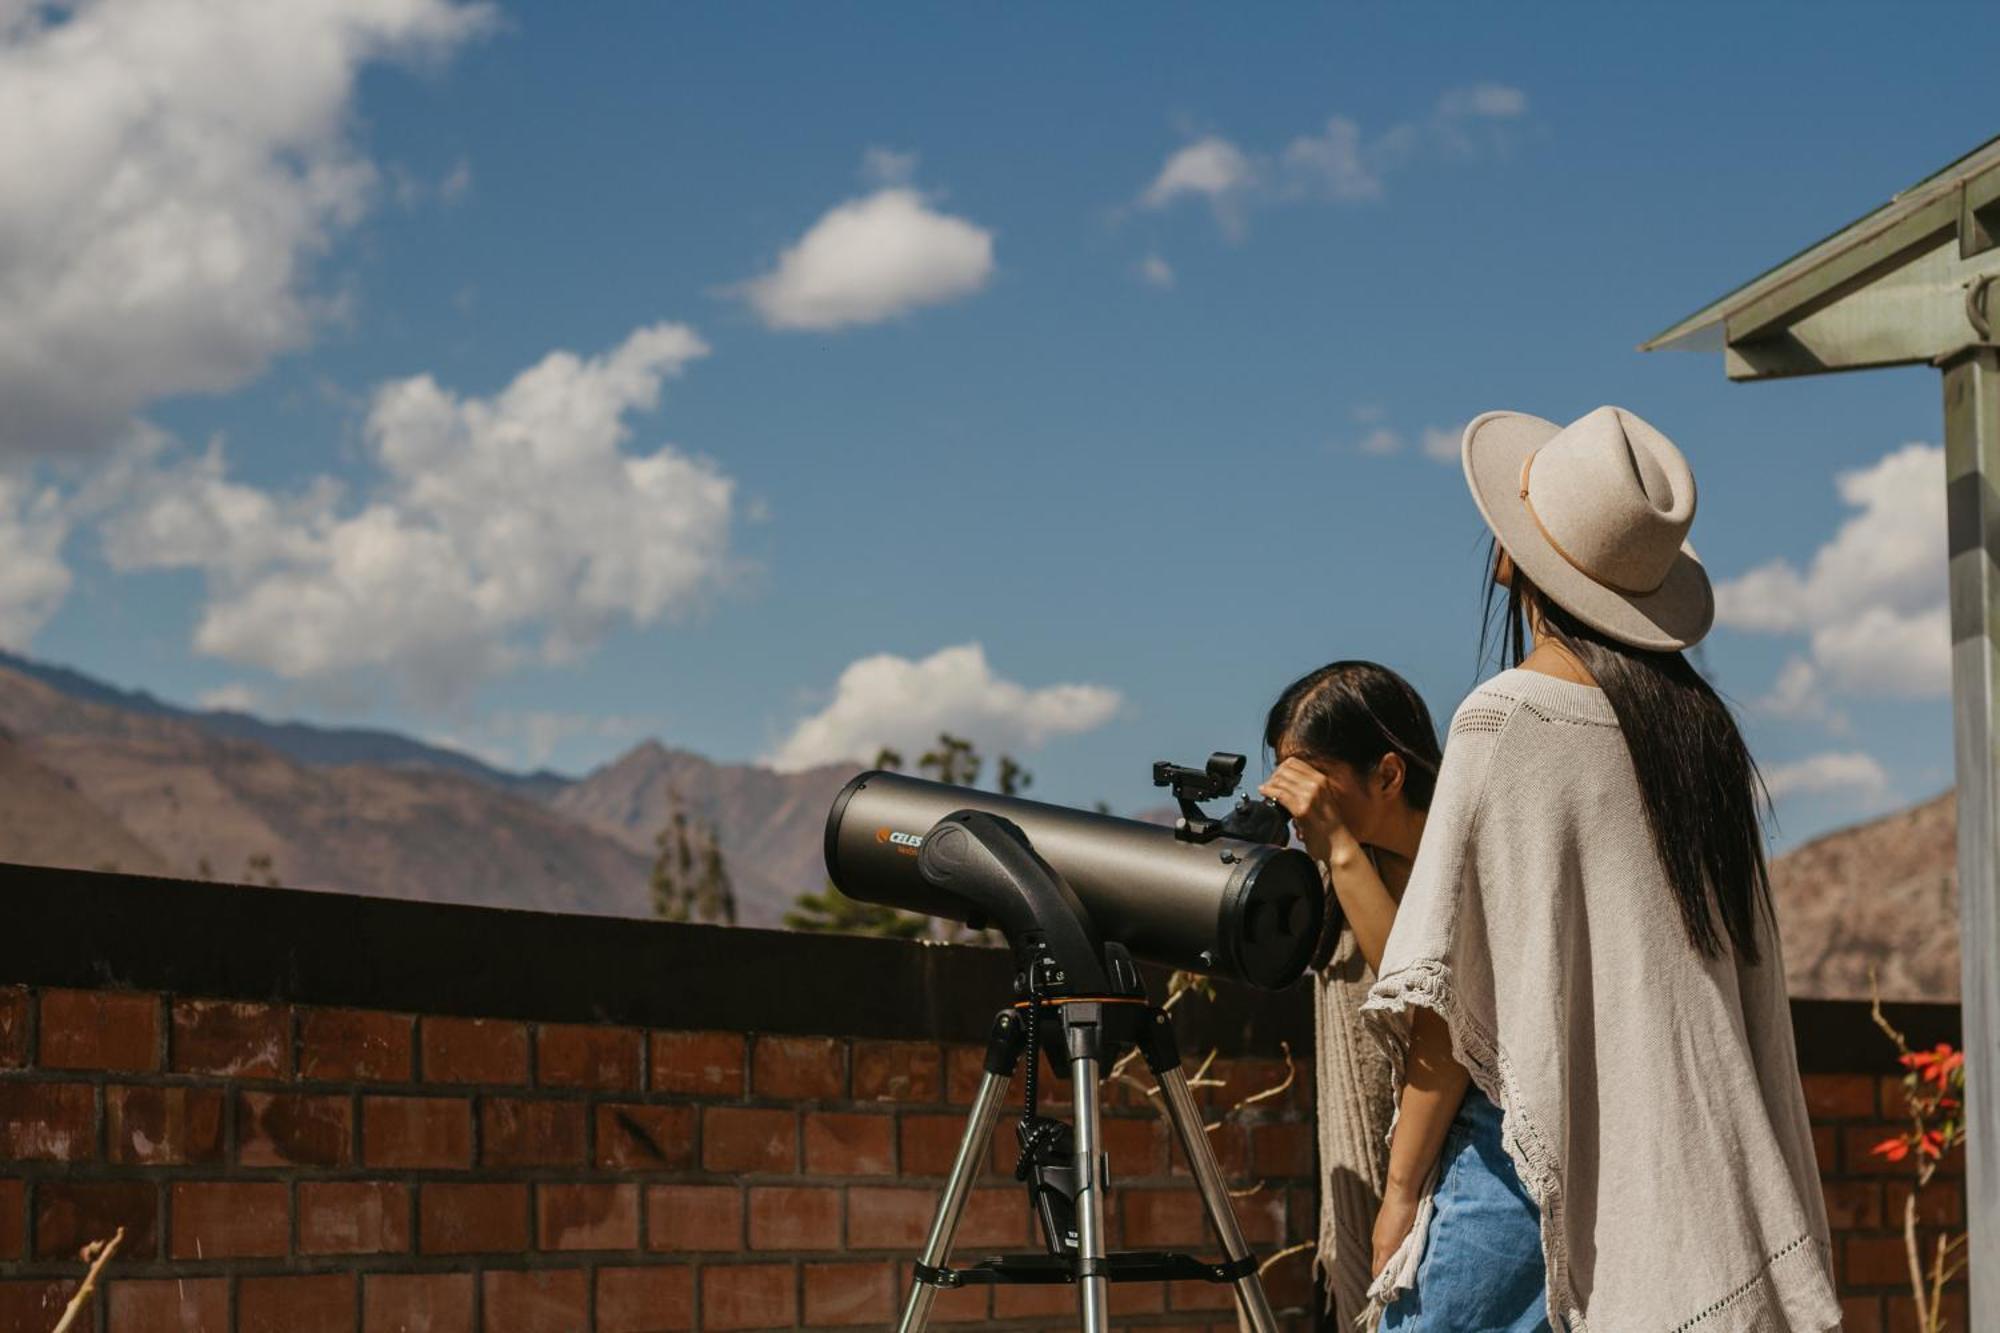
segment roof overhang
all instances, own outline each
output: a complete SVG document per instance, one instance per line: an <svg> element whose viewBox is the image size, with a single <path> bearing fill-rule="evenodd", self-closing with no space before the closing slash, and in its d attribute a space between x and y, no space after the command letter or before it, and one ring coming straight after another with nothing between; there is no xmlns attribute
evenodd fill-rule
<svg viewBox="0 0 2000 1333"><path fill-rule="evenodd" d="M1996 139L1897 196L1881 207L1641 344L1641 349L1723 350L1730 379L1756 379L1935 361L1967 346L1996 342L2000 300L1988 311L1989 281L2000 274L2000 139Z"/></svg>

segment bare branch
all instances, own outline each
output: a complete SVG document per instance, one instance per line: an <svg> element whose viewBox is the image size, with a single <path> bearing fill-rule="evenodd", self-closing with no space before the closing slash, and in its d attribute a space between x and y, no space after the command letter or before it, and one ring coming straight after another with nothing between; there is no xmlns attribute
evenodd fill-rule
<svg viewBox="0 0 2000 1333"><path fill-rule="evenodd" d="M93 1292L99 1275L124 1239L125 1231L121 1225L109 1240L94 1241L84 1247L81 1257L89 1261L91 1265L80 1286L68 1303L52 1333L70 1333Z"/></svg>
<svg viewBox="0 0 2000 1333"><path fill-rule="evenodd" d="M1273 1254L1260 1263L1258 1271L1260 1276L1281 1260L1300 1253L1312 1251L1315 1247L1315 1242L1299 1242Z"/></svg>

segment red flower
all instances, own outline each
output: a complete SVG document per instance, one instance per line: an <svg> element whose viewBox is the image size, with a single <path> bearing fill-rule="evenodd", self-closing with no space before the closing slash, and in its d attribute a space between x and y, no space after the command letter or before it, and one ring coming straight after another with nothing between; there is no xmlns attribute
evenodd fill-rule
<svg viewBox="0 0 2000 1333"><path fill-rule="evenodd" d="M1941 1157L1944 1144L1943 1135L1937 1130L1928 1130L1923 1134L1920 1147L1924 1155L1934 1158Z"/></svg>
<svg viewBox="0 0 2000 1333"><path fill-rule="evenodd" d="M1875 1155L1881 1155L1891 1162L1900 1162L1908 1156L1910 1149L1910 1143L1904 1138L1891 1138L1878 1143L1870 1152Z"/></svg>

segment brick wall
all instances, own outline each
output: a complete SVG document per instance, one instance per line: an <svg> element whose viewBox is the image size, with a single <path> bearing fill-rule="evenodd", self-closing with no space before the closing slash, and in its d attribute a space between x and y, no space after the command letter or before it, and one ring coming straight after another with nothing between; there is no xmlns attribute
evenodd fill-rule
<svg viewBox="0 0 2000 1333"><path fill-rule="evenodd" d="M879 1326L891 1322L975 1084L985 1030L1010 973L1000 952L536 914L0 866L8 929L0 930L0 1333L46 1333L84 1267L72 1257L84 1240L128 1228L92 1333L635 1333L640 1330ZM1897 1126L1893 1053L1859 1003L1798 1001L1793 1015L1851 1333L1913 1328L1898 1232L1908 1172L1868 1151ZM1311 1090L1304 1067L1292 1088L1229 1121L1214 1137L1252 1241L1266 1254L1313 1234ZM1115 1244L1208 1252L1197 1202L1154 1114L1122 1088L1108 1110ZM1226 986L1175 1011L1183 1050L1219 1050L1223 1087L1201 1091L1213 1111L1278 1081L1280 1043L1304 1053L1311 1028L1304 989L1272 995ZM972 1198L960 1253L1033 1245L1003 1120L996 1157ZM1226 1295L1201 1285L1120 1290L1119 1325L1234 1330ZM939 1320L1074 1328L1067 1289L950 1292ZM1917 1047L1959 1038L1954 1008L1892 1005L1891 1016ZM1273 1298L1304 1328L1309 1265L1295 1254L1270 1271ZM1923 1200L1928 1225L1962 1224L1962 1163L1951 1162Z"/></svg>
<svg viewBox="0 0 2000 1333"><path fill-rule="evenodd" d="M1842 1285L1846 1333L1917 1330L1902 1227L1914 1175L1910 1162L1892 1163L1870 1151L1881 1140L1905 1130L1901 1077L1822 1072L1803 1075L1830 1222L1835 1234L1835 1261ZM1964 1228L1963 1149L1951 1153L1919 1198L1919 1216L1926 1267L1933 1251L1936 1227ZM1856 1034L1859 1056L1893 1068L1893 1051L1879 1033ZM1966 1330L1965 1284L1961 1279L1946 1295L1947 1328Z"/></svg>
<svg viewBox="0 0 2000 1333"><path fill-rule="evenodd" d="M254 1333L557 1333L887 1324L955 1148L984 1052L973 1044L515 1021L191 997L144 991L10 987L0 1000L0 1331L47 1333L80 1274L77 1247L122 1225L127 1234L95 1326L123 1333L192 1329ZM1238 1185L1261 1185L1239 1208L1247 1232L1266 1253L1312 1233L1310 1087L1302 1072L1291 1090L1232 1118L1215 1136L1221 1159ZM1156 1114L1132 1090L1118 1088L1104 1125L1115 1177L1112 1242L1138 1248L1210 1249L1198 1200ZM961 1231L966 1251L1033 1247L1008 1135L997 1144ZM1228 1289L1193 1283L1120 1287L1120 1322L1202 1328L1227 1317ZM944 1298L938 1319L1028 1327L1074 1311L1071 1289L967 1289ZM1212 1108L1283 1080L1279 1060L1219 1061L1221 1087L1202 1090ZM1301 1253L1272 1268L1273 1299L1298 1309L1309 1299L1308 1262ZM1066 1085L1043 1080L1054 1105L1066 1105Z"/></svg>

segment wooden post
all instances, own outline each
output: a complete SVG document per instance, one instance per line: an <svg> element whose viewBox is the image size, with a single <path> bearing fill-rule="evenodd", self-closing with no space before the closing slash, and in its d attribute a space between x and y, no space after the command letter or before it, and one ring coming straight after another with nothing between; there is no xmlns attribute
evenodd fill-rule
<svg viewBox="0 0 2000 1333"><path fill-rule="evenodd" d="M1967 1177L1965 1185L1972 1310L2000 1311L2000 896L1995 893L2000 867L2000 779L1996 779L1996 702L2000 700L2000 490L2000 347L1975 346L1943 360L1954 697L1963 1037L1966 1060Z"/></svg>

